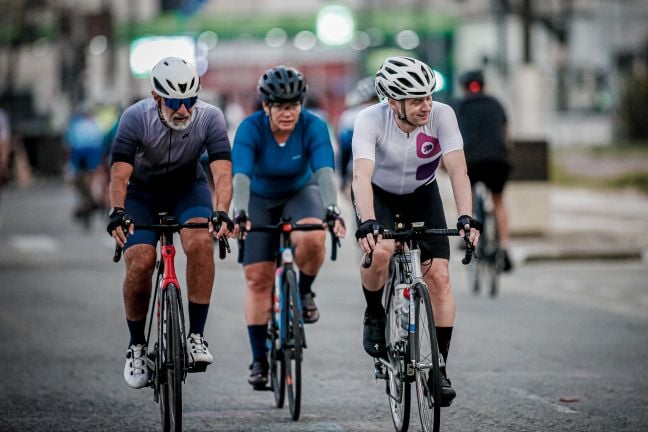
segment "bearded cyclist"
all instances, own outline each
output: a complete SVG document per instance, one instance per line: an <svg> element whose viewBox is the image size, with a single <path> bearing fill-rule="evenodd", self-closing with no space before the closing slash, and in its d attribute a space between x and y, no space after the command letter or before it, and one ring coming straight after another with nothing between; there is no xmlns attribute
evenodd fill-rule
<svg viewBox="0 0 648 432"><path fill-rule="evenodd" d="M178 57L168 57L159 61L151 71L152 98L142 100L129 107L121 117L112 150L109 192L110 206L108 232L124 250L126 273L123 289L125 309L130 338L123 376L130 387L139 388L146 386L148 381L148 370L145 364L146 351L145 325L156 258L157 232L136 229L137 224L154 224L158 222L158 213L163 211L175 216L180 223L210 222L210 230L181 230L180 236L183 249L187 257L187 279L189 323L187 346L191 363L209 365L213 358L204 337L204 330L209 307L215 270L212 235L218 238L231 235L233 225L227 214L231 199L231 151L223 113L217 108L198 99L200 79L193 66ZM212 196L199 161L204 150L208 152L215 188ZM126 230L124 220L134 220Z"/></svg>
<svg viewBox="0 0 648 432"><path fill-rule="evenodd" d="M436 170L442 160L449 175L459 216L457 226L462 234L468 229L471 243L476 245L479 235L477 228L480 224L471 217L471 192L462 145L462 139L453 110L446 104L432 101L432 93L436 86L435 74L427 64L409 57L390 57L385 60L376 74L376 92L387 102L373 105L360 112L355 123L352 146L354 160L352 189L358 224L356 238L363 253L373 253L373 259L370 268L360 268L362 286L367 306L364 319L363 344L366 352L375 358L385 354L385 311L381 302L390 260L395 248L394 240L383 240L380 234L383 228L393 229L395 216L400 214L400 221L407 223L423 221L428 228L446 228L446 221L436 178ZM447 361L455 314L455 302L451 288L448 267L450 250L447 237L430 237L421 242L422 273L430 291L440 352ZM456 394L443 367L441 385L443 406L449 406Z"/></svg>

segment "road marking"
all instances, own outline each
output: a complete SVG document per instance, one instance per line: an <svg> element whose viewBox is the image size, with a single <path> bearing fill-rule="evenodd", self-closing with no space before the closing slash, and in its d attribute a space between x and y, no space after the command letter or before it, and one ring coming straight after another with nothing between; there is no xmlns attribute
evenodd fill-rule
<svg viewBox="0 0 648 432"><path fill-rule="evenodd" d="M517 388L511 388L511 391L519 397L521 397L552 407L558 412L566 414L576 414L579 412L561 404L556 403L552 401L552 399L531 393L526 390Z"/></svg>
<svg viewBox="0 0 648 432"><path fill-rule="evenodd" d="M23 253L46 253L55 252L58 248L58 242L52 237L44 235L14 235L9 238L9 246Z"/></svg>

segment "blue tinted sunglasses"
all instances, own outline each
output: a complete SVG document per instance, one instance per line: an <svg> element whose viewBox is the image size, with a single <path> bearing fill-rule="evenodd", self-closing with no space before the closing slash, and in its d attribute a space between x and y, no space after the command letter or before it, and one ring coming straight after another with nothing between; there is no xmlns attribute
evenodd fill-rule
<svg viewBox="0 0 648 432"><path fill-rule="evenodd" d="M187 110L191 109L197 101L197 96L192 97L180 99L164 98L164 102L167 107L175 111L177 111L184 104Z"/></svg>

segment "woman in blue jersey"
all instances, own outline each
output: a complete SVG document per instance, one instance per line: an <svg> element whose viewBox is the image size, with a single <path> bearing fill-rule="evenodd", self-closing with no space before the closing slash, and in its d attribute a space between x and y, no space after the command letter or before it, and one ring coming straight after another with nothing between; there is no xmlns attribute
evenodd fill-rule
<svg viewBox="0 0 648 432"><path fill-rule="evenodd" d="M244 119L237 129L232 150L235 228L235 236L241 227L251 223L260 225L278 223L282 215L298 223L321 223L323 219L336 220L335 233L343 237L345 230L338 206L334 170L334 153L325 121L301 109L308 85L302 74L292 67L278 66L266 71L258 80L258 89L263 108ZM248 234L243 263L247 283L244 310L252 353L251 373L248 382L256 389L263 389L268 381L268 364L265 342L271 307L271 292L276 267L275 254L278 247L277 241L273 234L254 232ZM325 259L325 231L293 232L292 239L295 250L295 261L299 269L299 283L305 323L315 323L319 318L319 312L315 304L311 286Z"/></svg>

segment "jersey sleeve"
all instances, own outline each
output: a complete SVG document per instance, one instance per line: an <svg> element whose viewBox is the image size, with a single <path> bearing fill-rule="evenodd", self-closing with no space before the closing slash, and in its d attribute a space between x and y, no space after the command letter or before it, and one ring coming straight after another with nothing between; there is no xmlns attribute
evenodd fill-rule
<svg viewBox="0 0 648 432"><path fill-rule="evenodd" d="M208 127L206 133L206 147L210 162L217 160L231 160L231 146L227 132L226 122L223 114L219 109L214 108L209 110L208 123Z"/></svg>
<svg viewBox="0 0 648 432"><path fill-rule="evenodd" d="M327 124L319 118L312 116L307 128L307 138L311 156L310 160L312 172L315 172L324 167L329 167L334 169L334 159L333 148Z"/></svg>
<svg viewBox="0 0 648 432"><path fill-rule="evenodd" d="M448 105L439 103L438 113L439 117L438 128L438 137L443 155L444 154L463 149L463 140L459 128L457 119L454 110Z"/></svg>
<svg viewBox="0 0 648 432"><path fill-rule="evenodd" d="M145 123L139 111L132 106L123 113L120 119L116 135L113 144L111 156L111 164L117 162L125 162L134 165L137 148L142 139L144 133Z"/></svg>
<svg viewBox="0 0 648 432"><path fill-rule="evenodd" d="M236 132L232 149L232 168L233 174L244 174L252 179L255 155L255 143L259 142L260 138L258 129L249 116L248 118L242 121L238 127Z"/></svg>
<svg viewBox="0 0 648 432"><path fill-rule="evenodd" d="M358 114L355 120L354 125L352 141L353 160L360 159L368 159L375 162L376 144L378 140L378 131L381 130L378 119L372 112L365 109Z"/></svg>

